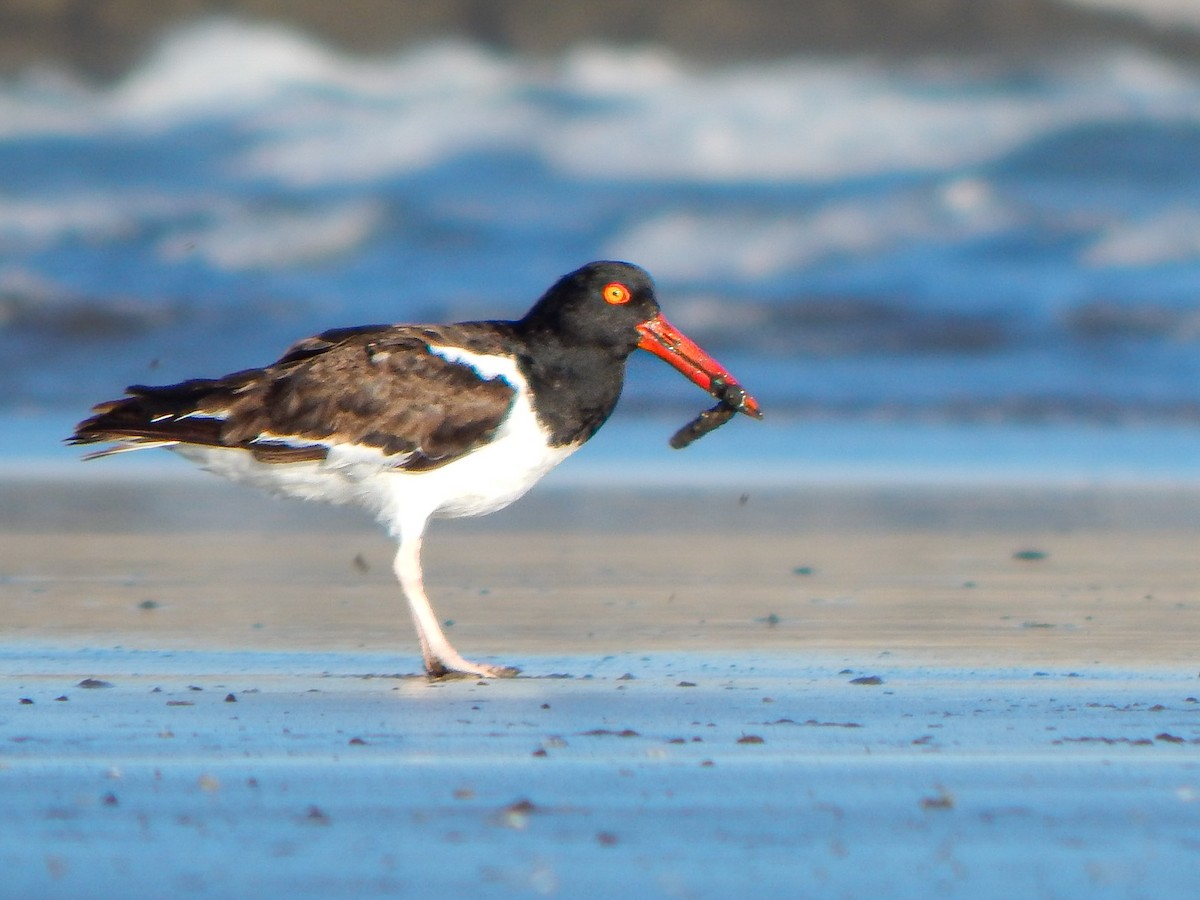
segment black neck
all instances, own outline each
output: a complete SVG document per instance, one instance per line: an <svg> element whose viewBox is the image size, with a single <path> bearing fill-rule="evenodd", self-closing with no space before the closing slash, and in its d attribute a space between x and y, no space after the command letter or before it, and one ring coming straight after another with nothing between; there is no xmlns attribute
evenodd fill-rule
<svg viewBox="0 0 1200 900"><path fill-rule="evenodd" d="M539 330L524 335L524 346L518 358L518 364L533 393L534 408L539 421L550 433L550 442L554 447L585 442L600 428L615 408L623 386L626 356L604 346L567 343L551 330Z"/></svg>

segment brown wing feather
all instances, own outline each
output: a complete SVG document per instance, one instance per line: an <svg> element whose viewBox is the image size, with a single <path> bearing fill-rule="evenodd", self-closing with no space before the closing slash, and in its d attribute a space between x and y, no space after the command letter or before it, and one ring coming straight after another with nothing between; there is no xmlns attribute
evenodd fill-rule
<svg viewBox="0 0 1200 900"><path fill-rule="evenodd" d="M485 443L502 423L516 392L503 378L484 380L472 369L428 352L429 342L462 347L480 353L498 353L502 326L465 325L437 327L381 326L334 330L295 344L273 365L216 379L198 379L161 387L132 386L128 397L98 405L94 416L80 423L69 443L80 444L116 441L158 443L166 441L247 449L263 462L281 463L322 458L329 443L355 443L380 449L404 469L432 468L450 461Z"/></svg>

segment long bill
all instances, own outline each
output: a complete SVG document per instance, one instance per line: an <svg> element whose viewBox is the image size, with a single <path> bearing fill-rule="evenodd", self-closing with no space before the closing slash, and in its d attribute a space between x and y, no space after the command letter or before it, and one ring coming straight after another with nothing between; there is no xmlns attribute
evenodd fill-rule
<svg viewBox="0 0 1200 900"><path fill-rule="evenodd" d="M641 335L638 346L666 361L700 387L719 399L724 400L731 395L730 388L734 388L741 401L737 407L739 411L755 418L762 418L762 413L756 400L745 391L731 374L705 351L673 326L659 313L654 317L638 325L638 330Z"/></svg>

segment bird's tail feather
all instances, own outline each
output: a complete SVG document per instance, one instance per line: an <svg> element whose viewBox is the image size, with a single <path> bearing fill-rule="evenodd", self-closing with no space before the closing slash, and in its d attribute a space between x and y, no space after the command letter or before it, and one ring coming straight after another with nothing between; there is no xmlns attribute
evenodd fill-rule
<svg viewBox="0 0 1200 900"><path fill-rule="evenodd" d="M118 446L89 454L86 458L98 458L121 452L184 443L220 446L223 416L216 412L199 412L201 402L211 402L213 382L199 380L163 387L133 386L127 389L129 396L99 404L93 408L94 415L80 422L66 441L70 446L112 442Z"/></svg>

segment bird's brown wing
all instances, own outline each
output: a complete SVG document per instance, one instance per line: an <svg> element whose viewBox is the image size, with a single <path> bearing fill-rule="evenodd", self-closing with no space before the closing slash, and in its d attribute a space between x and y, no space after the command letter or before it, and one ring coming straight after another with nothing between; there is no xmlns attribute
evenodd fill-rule
<svg viewBox="0 0 1200 900"><path fill-rule="evenodd" d="M430 351L430 345L462 348L478 354L497 354L506 329L490 322L490 328L470 324L437 327L377 326L333 330L297 343L271 366L238 372L216 379L195 379L167 386L132 385L124 398L100 404L67 441L72 444L116 442L123 446L96 455L144 446L184 444L244 449L266 463L285 463L325 458L332 445L353 444L379 450L395 467L408 470L434 468L458 458L485 443L500 426L514 399L516 388L501 377L487 378L465 363L448 360Z"/></svg>

